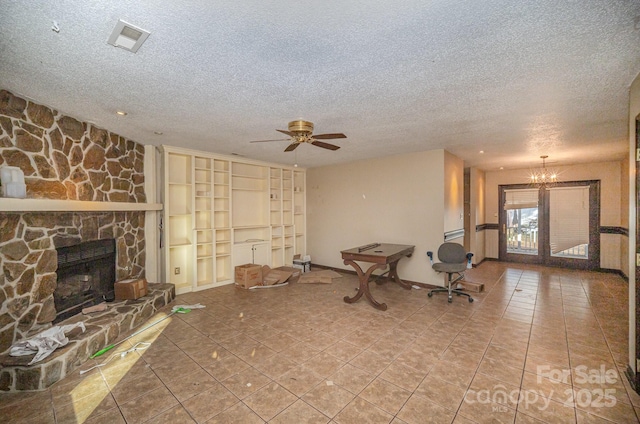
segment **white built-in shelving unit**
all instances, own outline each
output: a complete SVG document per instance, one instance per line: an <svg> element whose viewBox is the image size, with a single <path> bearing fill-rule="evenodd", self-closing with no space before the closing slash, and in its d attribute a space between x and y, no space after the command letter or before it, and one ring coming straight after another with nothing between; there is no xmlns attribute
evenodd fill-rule
<svg viewBox="0 0 640 424"><path fill-rule="evenodd" d="M232 241L231 232L231 218L230 205L231 201L230 192L230 163L228 160L214 159L214 183L213 194L214 212L213 221L215 245L215 266L216 284L228 282L232 280L232 273L231 250Z"/></svg>
<svg viewBox="0 0 640 424"><path fill-rule="evenodd" d="M275 267L292 264L294 253L304 254L306 248L305 197L305 171L275 164L248 160L166 146L160 149L164 190L161 194L164 205L163 219L164 235L162 250L164 280L176 285L177 294L233 283L234 266L251 263Z"/></svg>
<svg viewBox="0 0 640 424"><path fill-rule="evenodd" d="M294 253L303 256L305 255L306 237L306 230L305 192L306 184L305 178L307 174L303 171L295 170L293 173L293 222L295 238L294 243Z"/></svg>

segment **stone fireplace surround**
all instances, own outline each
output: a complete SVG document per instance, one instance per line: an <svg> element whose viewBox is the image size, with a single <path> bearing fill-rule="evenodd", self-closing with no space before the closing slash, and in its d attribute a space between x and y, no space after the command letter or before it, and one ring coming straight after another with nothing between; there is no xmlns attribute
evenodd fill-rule
<svg viewBox="0 0 640 424"><path fill-rule="evenodd" d="M28 198L111 203L145 203L144 178L144 146L107 131L64 115L50 108L23 99L0 89L0 165L17 166L24 171ZM80 242L113 238L116 243L116 280L145 277L145 212L140 210L120 211L106 207L102 210L39 211L31 210L0 209L0 354L7 354L12 344L50 327L55 315L53 292L56 286L57 248L74 245ZM40 373L36 384L18 376L26 370L0 368L0 390L35 390L46 387L81 363L78 357L56 363L57 370ZM115 335L140 322L130 316L116 322L115 327L95 329L103 342L110 343ZM164 292L157 295L164 299L149 307L132 307L148 314L170 297ZM0 203L20 202L20 199L0 199ZM84 351L90 348L88 343L82 343ZM125 315L132 311L126 308Z"/></svg>
<svg viewBox="0 0 640 424"><path fill-rule="evenodd" d="M110 239L116 239L116 280L144 276L145 251L144 234L144 212L34 212L18 214L7 214L0 218L0 234L13 234L11 241L0 245L0 259L4 271L0 276L0 299L3 304L0 317L0 353L6 353L13 342L26 338L50 326L56 315L53 296L57 281L57 248L75 245L83 241Z"/></svg>

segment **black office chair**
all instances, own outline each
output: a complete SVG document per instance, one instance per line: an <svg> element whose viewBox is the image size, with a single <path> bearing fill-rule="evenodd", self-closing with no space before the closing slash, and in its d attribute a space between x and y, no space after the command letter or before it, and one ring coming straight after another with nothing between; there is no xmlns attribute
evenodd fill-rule
<svg viewBox="0 0 640 424"><path fill-rule="evenodd" d="M472 253L467 253L462 245L456 243L446 242L438 248L438 259L442 262L434 263L433 258L433 252L430 251L426 253L429 256L433 269L439 273L444 271L447 275L447 283L448 287L438 288L429 291L427 296L432 297L433 293L440 292L448 292L448 302L452 303L452 294L467 296L470 303L474 301L471 295L453 286L464 277L464 272L471 263ZM459 275L454 279L452 274Z"/></svg>

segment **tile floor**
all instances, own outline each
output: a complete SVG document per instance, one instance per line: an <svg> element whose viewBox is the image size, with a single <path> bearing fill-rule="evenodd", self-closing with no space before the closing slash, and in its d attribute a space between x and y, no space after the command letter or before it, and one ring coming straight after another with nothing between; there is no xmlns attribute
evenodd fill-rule
<svg viewBox="0 0 640 424"><path fill-rule="evenodd" d="M458 297L449 305L444 294L428 298L425 290L406 291L395 285L371 286L375 298L388 304L387 312L376 311L363 299L349 306L341 300L358 285L355 276L347 275L332 285L291 285L281 288L247 291L228 286L177 297L177 304L201 303L207 307L172 317L122 345L107 365L82 375L76 372L44 392L0 395L0 421L15 423L264 423L530 423L633 423L640 417L640 397L629 388L623 373L627 359L627 284L616 275L488 262L468 272L467 280L485 283L485 292L475 296L474 304ZM140 341L152 342L149 348L120 357L120 353ZM111 357L106 355L83 365L84 370Z"/></svg>

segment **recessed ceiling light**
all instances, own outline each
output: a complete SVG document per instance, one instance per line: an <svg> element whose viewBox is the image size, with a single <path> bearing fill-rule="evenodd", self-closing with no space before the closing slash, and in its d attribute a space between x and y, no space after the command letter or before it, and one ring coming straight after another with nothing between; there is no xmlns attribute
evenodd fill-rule
<svg viewBox="0 0 640 424"><path fill-rule="evenodd" d="M116 111L116 114L120 116L126 116L127 114L127 112L121 111Z"/></svg>
<svg viewBox="0 0 640 424"><path fill-rule="evenodd" d="M482 150L478 152L480 153L478 154L484 154L484 151Z"/></svg>
<svg viewBox="0 0 640 424"><path fill-rule="evenodd" d="M502 170L505 168L501 166L499 169Z"/></svg>

